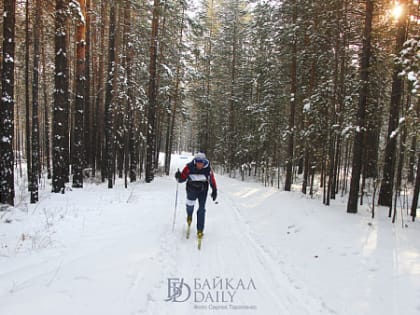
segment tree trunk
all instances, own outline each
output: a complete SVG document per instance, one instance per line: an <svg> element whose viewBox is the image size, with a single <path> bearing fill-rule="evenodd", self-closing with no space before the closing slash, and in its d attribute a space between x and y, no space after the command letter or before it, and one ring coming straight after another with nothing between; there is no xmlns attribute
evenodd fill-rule
<svg viewBox="0 0 420 315"><path fill-rule="evenodd" d="M307 187L309 183L311 186L310 180L312 172L313 161L314 159L313 155L313 151L311 150L312 146L309 139L305 139L304 150L305 166L303 178L302 191L305 195L307 192ZM308 95L312 95L314 88L316 85L317 77L317 73L316 69L317 65L316 63L316 59L313 57L311 61L310 73L309 88ZM310 119L308 114L304 113L303 119L304 125L304 130L307 130L310 123ZM316 18L313 24L315 24L314 28L316 29L318 24ZM316 55L316 50L313 54Z"/></svg>
<svg viewBox="0 0 420 315"><path fill-rule="evenodd" d="M67 174L66 169L68 160L65 156L68 150L65 148L66 144L65 138L68 138L68 117L67 117L69 105L67 96L68 94L68 81L66 78L68 74L67 69L67 53L66 30L66 1L62 0L56 0L55 35L55 81L54 98L53 121L53 170L52 191L56 193L60 192L64 193L66 178Z"/></svg>
<svg viewBox="0 0 420 315"><path fill-rule="evenodd" d="M40 0L36 0L35 7L34 39L34 43L33 72L32 95L32 140L32 146L31 150L32 154L32 161L31 165L32 169L31 174L31 195L30 202L35 204L38 200L38 177L40 169L39 148L39 128L38 117L39 99L38 95L39 83L39 71L40 49L40 36L39 25L41 25L41 5Z"/></svg>
<svg viewBox="0 0 420 315"><path fill-rule="evenodd" d="M157 88L156 84L157 74L156 68L157 60L158 32L159 26L159 14L160 0L154 0L153 16L152 21L152 30L150 48L149 80L148 95L149 105L148 106L147 123L146 156L146 182L149 183L154 180L154 159L156 147L156 118L157 96Z"/></svg>
<svg viewBox="0 0 420 315"><path fill-rule="evenodd" d="M292 52L291 75L290 108L288 127L289 126L288 142L287 159L286 171L285 188L286 191L290 191L292 182L294 154L294 146L295 120L297 89L297 39L295 34L292 40ZM297 5L295 2L293 13L293 18L292 25L296 24L297 18Z"/></svg>
<svg viewBox="0 0 420 315"><path fill-rule="evenodd" d="M26 139L26 145L25 149L26 153L27 165L28 191L31 191L32 178L31 155L31 128L30 121L31 123L30 100L30 78L29 74L30 70L30 63L29 58L31 41L30 38L30 31L29 27L30 21L30 13L29 0L26 0L25 7L25 96L26 118L25 124L26 126L25 131Z"/></svg>
<svg viewBox="0 0 420 315"><path fill-rule="evenodd" d="M84 128L83 126L84 136L83 143L84 147L84 151L83 166L93 168L94 160L94 148L92 139L95 132L91 129L91 125L93 121L91 116L93 112L92 108L92 104L90 96L91 79L90 77L91 75L90 67L91 63L91 26L90 22L91 8L91 0L83 0L86 1L85 24L86 29L85 38L85 79L84 86L85 84L84 101Z"/></svg>
<svg viewBox="0 0 420 315"><path fill-rule="evenodd" d="M339 58L336 62L340 70L336 69L339 74L337 80L337 89L335 93L336 95L338 106L338 112L335 117L338 125L342 128L344 119L344 115L346 88L347 62L348 54L346 48L348 44L348 39L349 35L344 31L348 26L347 16L348 6L347 0L339 2L337 10L339 14L337 18L337 29L338 33L336 33L337 43L336 41L337 50L339 53ZM331 189L331 199L335 199L338 192L341 164L342 159L341 158L343 143L343 136L337 131L337 140L335 146L334 162L335 162L332 186ZM340 38L341 32L344 35Z"/></svg>
<svg viewBox="0 0 420 315"><path fill-rule="evenodd" d="M153 159L154 163L154 169L157 170L159 166L159 158L161 146L163 135L163 124L164 118L166 118L164 105L162 107L163 99L159 98L159 93L161 81L161 72L157 70L156 77L156 103L155 132L156 136L155 141L156 141L155 146L156 150L155 150ZM158 49L157 65L161 65L166 63L165 56L165 41L167 30L167 9L168 4L164 1L161 15L162 17L162 22L158 22L159 24L160 36L163 40L159 42Z"/></svg>
<svg viewBox="0 0 420 315"><path fill-rule="evenodd" d="M47 77L46 68L47 70L46 61L46 56L44 46L45 45L41 45L42 57L42 66L43 72L42 70L43 91L44 113L44 134L45 140L44 149L45 153L44 154L46 158L47 176L48 180L52 178L51 169L51 164L50 157L51 159L50 136L50 107L48 103L48 96ZM41 27L41 41L44 42L44 29L45 28Z"/></svg>
<svg viewBox="0 0 420 315"><path fill-rule="evenodd" d="M417 211L418 202L420 190L420 153L418 154L417 169L416 180L414 190L413 198L411 207L411 211L412 221L414 222L416 217Z"/></svg>
<svg viewBox="0 0 420 315"><path fill-rule="evenodd" d="M336 137L334 129L329 131L328 150L328 175L327 186L326 205L330 205L331 194L332 196L333 194L334 188L334 175L335 163Z"/></svg>
<svg viewBox="0 0 420 315"><path fill-rule="evenodd" d="M133 76L133 72L131 68L134 66L134 49L133 44L130 38L127 44L127 61L128 69L127 67L128 93L128 104L127 102L128 110L128 124L129 150L130 170L129 172L130 182L135 182L137 178L137 170L138 158L137 151L138 143L135 130L135 123L136 119L135 110L135 103L136 101L134 91L135 93L135 77ZM129 7L128 10L132 10Z"/></svg>
<svg viewBox="0 0 420 315"><path fill-rule="evenodd" d="M399 75L402 69L401 64L395 62L392 80L391 100L386 145L382 181L380 190L378 204L392 208L393 191L394 185L396 152L397 138L395 133L398 127L399 114L400 112L402 97L402 86L403 78ZM398 55L403 47L406 36L407 16L403 15L398 19L397 28L395 54ZM406 2L402 1L400 4L406 6ZM403 8L406 13L408 8Z"/></svg>
<svg viewBox="0 0 420 315"><path fill-rule="evenodd" d="M409 156L407 182L413 184L414 182L414 171L416 152L416 146L417 136L414 134L411 139L411 144L409 152Z"/></svg>
<svg viewBox="0 0 420 315"><path fill-rule="evenodd" d="M307 144L305 144L306 149L305 147L304 164L304 172L303 176L302 193L307 194L307 188L310 172L310 164L311 166L310 159L310 155L308 147L307 149Z"/></svg>
<svg viewBox="0 0 420 315"><path fill-rule="evenodd" d="M238 9L238 3L239 2L235 1L233 28L232 49L232 55L230 73L230 94L228 114L227 139L227 148L226 145L224 149L228 151L227 155L228 167L229 172L235 169L236 166L235 157L237 145L236 140L236 128L237 122L235 100L235 90L237 79L237 62L238 28L238 23L237 19Z"/></svg>
<svg viewBox="0 0 420 315"><path fill-rule="evenodd" d="M134 134L135 122L134 108L135 102L134 90L135 88L132 67L134 67L134 48L130 34L131 30L131 10L132 8L130 2L126 2L124 10L124 37L123 41L125 46L125 53L126 57L125 61L125 65L127 81L127 102L126 113L125 142L125 157L124 161L125 175L125 184L127 188L127 177L129 177L131 182L136 182L136 172L137 164L135 152L135 147L136 143Z"/></svg>
<svg viewBox="0 0 420 315"><path fill-rule="evenodd" d="M72 166L73 174L73 182L72 187L77 188L83 188L83 182L84 152L84 114L86 94L86 71L85 73L86 65L85 57L86 53L86 0L79 0L81 16L76 27L76 43L77 47L76 56L77 61L75 78L76 82L75 100L74 123L73 150Z"/></svg>
<svg viewBox="0 0 420 315"><path fill-rule="evenodd" d="M206 54L207 58L206 71L206 104L205 115L204 140L202 144L202 150L205 152L210 154L209 150L210 148L210 136L211 128L210 123L211 107L210 100L212 88L212 63L213 45L214 21L214 0L210 0L209 12L211 12L209 30L207 50Z"/></svg>
<svg viewBox="0 0 420 315"><path fill-rule="evenodd" d="M367 178L378 178L378 162L380 138L381 120L381 110L379 96L380 95L376 96L377 102L368 105L367 110L365 141L366 146L365 147L366 152L365 155L364 168L367 168L365 173ZM378 93L378 91L375 92Z"/></svg>
<svg viewBox="0 0 420 315"><path fill-rule="evenodd" d="M73 50L70 49L71 45L70 36L71 38L71 32L69 31L66 34L66 48L67 46L66 59L67 59L65 71L66 74L64 79L66 88L64 91L65 95L65 100L68 105L64 108L66 119L64 120L64 124L65 136L63 140L63 146L64 150L63 154L64 158L64 166L63 170L64 174L64 179L65 183L69 183L70 169L71 158L70 153L71 138L73 129L71 128L72 118L73 102L70 102L70 95L73 91L70 81L72 73L71 65L73 60L76 60L72 54ZM70 19L66 15L66 28L68 31L72 23ZM65 6L68 11L68 1L65 1Z"/></svg>
<svg viewBox="0 0 420 315"><path fill-rule="evenodd" d="M357 213L359 188L362 165L363 149L363 142L365 130L365 123L366 107L369 90L369 69L371 53L371 41L372 23L374 6L372 0L366 0L366 9L363 46L362 55L360 74L361 80L361 87L359 93L359 102L357 116L357 128L360 130L356 130L353 145L353 151L352 172L351 177L350 190L347 207L347 213Z"/></svg>
<svg viewBox="0 0 420 315"><path fill-rule="evenodd" d="M417 133L412 134L411 142L411 146L409 152L408 174L407 179L409 183L414 183L415 178L414 177L414 169L416 162L416 147L418 136L417 138ZM420 117L420 97L417 102L416 111L417 117Z"/></svg>
<svg viewBox="0 0 420 315"><path fill-rule="evenodd" d="M113 188L114 161L114 131L113 133L114 126L113 111L112 106L114 98L113 92L114 82L115 60L115 32L116 16L115 1L113 0L110 3L110 14L109 37L109 50L108 73L108 78L106 86L105 109L105 147L106 175L108 182L108 188Z"/></svg>
<svg viewBox="0 0 420 315"><path fill-rule="evenodd" d="M101 1L101 17L100 46L99 67L98 72L99 72L97 92L96 117L96 128L98 132L96 139L96 159L100 165L101 171L101 176L102 182L106 182L105 181L107 175L106 142L105 140L106 136L106 132L104 128L106 119L105 117L104 94L104 90L106 90L105 75L105 55L105 39L106 19L108 8L109 1Z"/></svg>
<svg viewBox="0 0 420 315"><path fill-rule="evenodd" d="M3 14L3 54L2 71L1 75L2 79L2 93L0 115L0 203L14 205L14 157L13 150L14 128L14 95L15 41L15 0L3 0L4 7Z"/></svg>
<svg viewBox="0 0 420 315"><path fill-rule="evenodd" d="M396 182L396 190L399 196L402 189L402 182L403 170L406 152L407 150L407 128L405 123L401 125L400 143L399 147L400 147L397 167ZM406 105L403 111L402 115L405 116L411 103L411 98L409 90L408 92L406 101Z"/></svg>
<svg viewBox="0 0 420 315"><path fill-rule="evenodd" d="M170 169L171 160L172 148L174 133L174 128L176 115L178 107L179 97L180 73L181 67L181 63L180 56L178 58L177 63L176 72L174 94L172 98L173 102L173 105L170 111L168 128L166 145L165 156L165 171L166 175L169 175ZM184 19L184 15L185 9L183 6L180 25L179 48L181 49L183 41ZM181 51L178 51L178 56L181 54Z"/></svg>

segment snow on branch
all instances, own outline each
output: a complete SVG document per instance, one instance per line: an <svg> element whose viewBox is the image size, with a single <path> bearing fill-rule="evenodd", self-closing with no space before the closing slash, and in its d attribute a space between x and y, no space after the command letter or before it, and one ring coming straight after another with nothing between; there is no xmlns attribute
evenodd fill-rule
<svg viewBox="0 0 420 315"><path fill-rule="evenodd" d="M75 16L80 23L85 24L86 24L85 17L82 11L79 1L75 0L71 0L69 4L69 7L71 11L73 16Z"/></svg>
<svg viewBox="0 0 420 315"><path fill-rule="evenodd" d="M402 72L399 74L406 76L409 81L411 82L412 86L412 93L415 94L420 95L420 37L416 37L407 40L404 44L403 50L400 53L399 59L398 61L402 64L403 68Z"/></svg>

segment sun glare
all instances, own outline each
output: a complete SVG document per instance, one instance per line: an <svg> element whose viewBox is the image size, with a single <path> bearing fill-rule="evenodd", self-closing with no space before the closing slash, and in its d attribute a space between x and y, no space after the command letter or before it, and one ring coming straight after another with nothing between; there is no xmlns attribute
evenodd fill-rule
<svg viewBox="0 0 420 315"><path fill-rule="evenodd" d="M403 12L403 6L401 4L397 3L396 3L392 10L392 14L393 18L397 20L398 19L402 16Z"/></svg>

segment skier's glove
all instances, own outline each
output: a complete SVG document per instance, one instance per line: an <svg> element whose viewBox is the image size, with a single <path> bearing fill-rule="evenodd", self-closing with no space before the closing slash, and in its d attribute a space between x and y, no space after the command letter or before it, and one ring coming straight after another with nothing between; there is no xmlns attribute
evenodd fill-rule
<svg viewBox="0 0 420 315"><path fill-rule="evenodd" d="M181 176L181 172L178 170L175 174L175 179L178 180L179 180L180 176Z"/></svg>
<svg viewBox="0 0 420 315"><path fill-rule="evenodd" d="M217 189L213 189L212 194L211 192L211 196L213 200L214 201L215 201L217 197Z"/></svg>

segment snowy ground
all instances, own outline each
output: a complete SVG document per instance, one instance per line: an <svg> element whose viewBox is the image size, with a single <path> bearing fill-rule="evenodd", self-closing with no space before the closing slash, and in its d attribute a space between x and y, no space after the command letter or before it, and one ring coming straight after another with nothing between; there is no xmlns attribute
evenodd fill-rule
<svg viewBox="0 0 420 315"><path fill-rule="evenodd" d="M194 232L189 240L185 239L184 185L179 185L179 202L174 231L172 229L176 184L172 177L159 177L152 184L136 183L125 190L121 181L113 190L108 190L105 185L87 184L83 190L72 190L63 195L44 192L38 204L0 213L0 315L43 314L86 314L91 315L124 314L239 314L294 314L370 314L374 315L393 314L415 315L420 313L420 224L408 222L403 230L400 221L393 226L386 217L386 210L380 209L377 219L371 220L366 209L355 215L345 214L345 202L337 201L332 207L324 207L319 200L311 200L298 193L288 193L216 175L219 188L218 205L208 200L205 236L202 250L198 251ZM174 168L180 167L190 160L181 157L175 160Z"/></svg>

